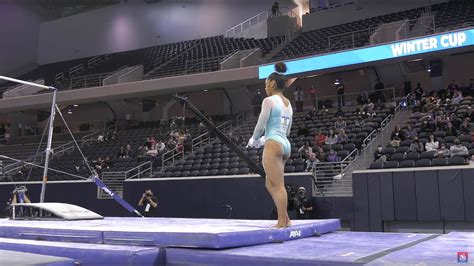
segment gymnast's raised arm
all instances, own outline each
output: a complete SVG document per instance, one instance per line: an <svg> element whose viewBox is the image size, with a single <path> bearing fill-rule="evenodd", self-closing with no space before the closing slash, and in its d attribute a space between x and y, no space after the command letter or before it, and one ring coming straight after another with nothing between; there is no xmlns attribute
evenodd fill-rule
<svg viewBox="0 0 474 266"><path fill-rule="evenodd" d="M270 114L273 104L271 99L267 97L263 100L261 113L260 113L258 121L253 134L252 139L256 140L261 137L264 133Z"/></svg>

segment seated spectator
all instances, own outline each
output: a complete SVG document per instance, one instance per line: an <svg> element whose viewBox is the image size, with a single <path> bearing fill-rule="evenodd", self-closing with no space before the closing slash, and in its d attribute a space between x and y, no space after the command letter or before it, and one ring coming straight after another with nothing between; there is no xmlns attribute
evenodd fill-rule
<svg viewBox="0 0 474 266"><path fill-rule="evenodd" d="M409 150L411 152L416 152L420 153L424 151L424 147L423 145L418 138L419 137L415 137L413 140L412 144L410 145Z"/></svg>
<svg viewBox="0 0 474 266"><path fill-rule="evenodd" d="M124 146L121 146L121 147L117 155L117 158L125 158L126 155Z"/></svg>
<svg viewBox="0 0 474 266"><path fill-rule="evenodd" d="M147 152L147 148L144 146L140 146L137 151L137 157L140 158L144 158L146 156Z"/></svg>
<svg viewBox="0 0 474 266"><path fill-rule="evenodd" d="M335 124L335 128L336 130L345 129L346 127L346 123L343 119L342 116L339 116L336 121Z"/></svg>
<svg viewBox="0 0 474 266"><path fill-rule="evenodd" d="M317 146L321 147L325 144L326 138L326 136L324 134L323 135L321 130L320 129L314 137L314 140Z"/></svg>
<svg viewBox="0 0 474 266"><path fill-rule="evenodd" d="M308 172L313 172L316 168L317 163L319 163L318 157L317 159L315 153L310 153L308 158L305 163L306 163L306 166L305 171Z"/></svg>
<svg viewBox="0 0 474 266"><path fill-rule="evenodd" d="M453 136L457 137L459 135L458 131L454 128L452 123L450 121L447 125L446 130L446 136Z"/></svg>
<svg viewBox="0 0 474 266"><path fill-rule="evenodd" d="M322 117L327 117L328 113L329 115L329 110L327 109L325 105L322 105L321 112Z"/></svg>
<svg viewBox="0 0 474 266"><path fill-rule="evenodd" d="M425 120L424 122L423 120L421 127L421 131L424 132L431 133L435 131L434 124L430 123L429 122Z"/></svg>
<svg viewBox="0 0 474 266"><path fill-rule="evenodd" d="M349 139L344 129L341 129L339 132L337 139L337 143L341 144L345 144L349 142Z"/></svg>
<svg viewBox="0 0 474 266"><path fill-rule="evenodd" d="M468 119L463 119L463 122L460 127L460 133L463 134L470 135L471 133L471 127Z"/></svg>
<svg viewBox="0 0 474 266"><path fill-rule="evenodd" d="M318 157L319 162L323 162L326 161L326 155L322 147L317 147L316 153L317 159Z"/></svg>
<svg viewBox="0 0 474 266"><path fill-rule="evenodd" d="M456 90L453 95L451 102L453 105L457 105L460 104L460 103L463 99L462 93L460 91Z"/></svg>
<svg viewBox="0 0 474 266"><path fill-rule="evenodd" d="M146 140L144 146L145 148L146 146L147 150L153 149L152 148L151 136L150 138L146 138Z"/></svg>
<svg viewBox="0 0 474 266"><path fill-rule="evenodd" d="M356 119L355 124L356 126L361 128L365 126L365 120L362 115L358 115L357 120Z"/></svg>
<svg viewBox="0 0 474 266"><path fill-rule="evenodd" d="M337 142L338 140L338 135L334 133L335 132L331 129L329 132L329 134L325 141L325 144L329 145L333 145L339 143Z"/></svg>
<svg viewBox="0 0 474 266"><path fill-rule="evenodd" d="M436 151L435 156L435 157L440 158L449 158L451 154L450 150L446 148L446 146L443 142L440 146L440 148Z"/></svg>
<svg viewBox="0 0 474 266"><path fill-rule="evenodd" d="M309 135L309 132L306 126L306 124L302 124L302 125L299 129L297 133L298 136L305 136L305 137Z"/></svg>
<svg viewBox="0 0 474 266"><path fill-rule="evenodd" d="M298 150L298 152L301 158L307 159L309 158L309 154L313 152L311 146L310 148L309 142L306 141L303 146L301 146Z"/></svg>
<svg viewBox="0 0 474 266"><path fill-rule="evenodd" d="M434 139L436 138L432 135L429 136L429 140L425 145L425 150L428 151L437 151L439 147L439 142Z"/></svg>
<svg viewBox="0 0 474 266"><path fill-rule="evenodd" d="M111 137L109 138L111 142L112 141L116 141L117 139L117 132L115 129L112 133Z"/></svg>
<svg viewBox="0 0 474 266"><path fill-rule="evenodd" d="M405 131L405 138L408 139L412 139L418 135L416 131L416 129L415 131L409 123L407 126L407 129Z"/></svg>
<svg viewBox="0 0 474 266"><path fill-rule="evenodd" d="M156 149L160 154L164 152L166 148L165 144L161 141L163 140L159 140L159 142L155 145Z"/></svg>
<svg viewBox="0 0 474 266"><path fill-rule="evenodd" d="M367 100L367 103L363 105L363 108L362 108L366 113L371 112L374 110L374 105L370 98L370 96Z"/></svg>
<svg viewBox="0 0 474 266"><path fill-rule="evenodd" d="M462 145L461 144L459 139L455 139L454 141L454 145L453 145L450 147L451 157L458 156L468 156L469 154L467 147L466 147Z"/></svg>
<svg viewBox="0 0 474 266"><path fill-rule="evenodd" d="M327 156L327 162L336 162L340 161L340 159L337 155L335 151L332 148L329 152L329 154Z"/></svg>
<svg viewBox="0 0 474 266"><path fill-rule="evenodd" d="M104 169L109 169L113 166L112 165L110 161L110 159L107 155L106 157L102 162L101 168Z"/></svg>
<svg viewBox="0 0 474 266"><path fill-rule="evenodd" d="M317 117L317 111L315 107L313 107L311 111L310 110L306 116L306 119L309 120L314 119L312 118Z"/></svg>
<svg viewBox="0 0 474 266"><path fill-rule="evenodd" d="M383 163L387 161L387 156L382 152L383 150L383 146L379 144L375 152L374 153L374 162L381 162Z"/></svg>
<svg viewBox="0 0 474 266"><path fill-rule="evenodd" d="M399 147L402 140L403 141L405 138L404 132L401 129L400 125L398 123L395 127L395 128L391 135L391 142L390 142L393 147Z"/></svg>

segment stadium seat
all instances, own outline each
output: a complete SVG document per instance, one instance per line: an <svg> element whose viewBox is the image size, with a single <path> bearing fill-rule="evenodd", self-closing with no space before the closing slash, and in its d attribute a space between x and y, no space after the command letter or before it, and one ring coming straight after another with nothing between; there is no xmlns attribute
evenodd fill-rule
<svg viewBox="0 0 474 266"><path fill-rule="evenodd" d="M405 160L399 163L401 164L398 166L402 168L415 167L415 161L413 160Z"/></svg>
<svg viewBox="0 0 474 266"><path fill-rule="evenodd" d="M434 158L432 161L432 166L444 166L448 165L448 160L445 158Z"/></svg>
<svg viewBox="0 0 474 266"><path fill-rule="evenodd" d="M368 168L373 169L382 169L383 167L383 163L381 162L375 162L369 165L371 166Z"/></svg>
<svg viewBox="0 0 474 266"><path fill-rule="evenodd" d="M398 168L399 166L399 162L397 161L388 161L384 164L383 168Z"/></svg>
<svg viewBox="0 0 474 266"><path fill-rule="evenodd" d="M416 161L416 166L419 167L427 167L431 166L431 160L426 158L424 159L420 159Z"/></svg>
<svg viewBox="0 0 474 266"><path fill-rule="evenodd" d="M462 157L458 157L456 156L449 159L449 165L464 165L466 164L466 160Z"/></svg>

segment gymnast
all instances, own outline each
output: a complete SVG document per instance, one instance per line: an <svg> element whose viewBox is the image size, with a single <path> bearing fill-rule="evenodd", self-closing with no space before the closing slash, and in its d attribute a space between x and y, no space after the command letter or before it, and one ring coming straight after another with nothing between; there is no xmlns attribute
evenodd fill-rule
<svg viewBox="0 0 474 266"><path fill-rule="evenodd" d="M253 134L248 143L248 147L258 148L264 145L262 162L266 175L266 180L265 185L271 196L277 208L278 220L275 228L283 228L291 226L291 222L288 216L287 209L287 194L284 182L284 168L286 160L290 157L291 146L287 138L291 128L293 111L289 100L282 93L286 86L286 80L284 74L286 71L286 65L281 62L275 64L275 72L269 75L265 83L265 91L268 96L263 100L261 112ZM261 136L265 133L265 137Z"/></svg>

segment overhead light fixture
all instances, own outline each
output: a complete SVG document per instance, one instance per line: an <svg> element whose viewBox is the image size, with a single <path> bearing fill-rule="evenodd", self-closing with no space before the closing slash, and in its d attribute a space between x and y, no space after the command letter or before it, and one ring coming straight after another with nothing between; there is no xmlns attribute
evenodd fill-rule
<svg viewBox="0 0 474 266"><path fill-rule="evenodd" d="M339 85L340 83L340 82L337 78L334 83L335 85Z"/></svg>
<svg viewBox="0 0 474 266"><path fill-rule="evenodd" d="M416 59L409 61L411 62L415 62L424 60L421 58L417 59Z"/></svg>
<svg viewBox="0 0 474 266"><path fill-rule="evenodd" d="M427 70L427 72L431 72L431 68L430 66Z"/></svg>
<svg viewBox="0 0 474 266"><path fill-rule="evenodd" d="M208 90L209 89L204 89L204 92L207 92Z"/></svg>
<svg viewBox="0 0 474 266"><path fill-rule="evenodd" d="M71 115L72 114L72 110L70 109L68 109L67 114Z"/></svg>
<svg viewBox="0 0 474 266"><path fill-rule="evenodd" d="M72 105L75 107L76 107L80 106L77 104Z"/></svg>

